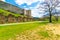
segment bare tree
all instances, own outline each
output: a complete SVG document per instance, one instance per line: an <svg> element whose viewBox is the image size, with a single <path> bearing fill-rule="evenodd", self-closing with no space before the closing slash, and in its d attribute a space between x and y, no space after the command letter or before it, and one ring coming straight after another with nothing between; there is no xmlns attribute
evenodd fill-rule
<svg viewBox="0 0 60 40"><path fill-rule="evenodd" d="M45 0L43 3L42 2L38 8L40 11L44 11L44 13L48 12L49 14L49 21L51 24L52 20L52 14L55 8L56 10L59 6L60 8L60 0Z"/></svg>

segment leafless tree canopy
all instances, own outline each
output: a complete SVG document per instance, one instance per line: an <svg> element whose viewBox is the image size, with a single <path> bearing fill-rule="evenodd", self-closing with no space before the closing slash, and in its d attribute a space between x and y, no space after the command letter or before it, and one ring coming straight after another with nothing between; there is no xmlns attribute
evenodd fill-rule
<svg viewBox="0 0 60 40"><path fill-rule="evenodd" d="M55 10L58 10L56 9L60 7L60 0L44 0L44 2L40 4L40 6L38 8L39 10L45 12L43 13L48 12L50 15L50 16L49 22L53 22L52 21L51 17L52 19L51 15L52 16L52 12Z"/></svg>
<svg viewBox="0 0 60 40"><path fill-rule="evenodd" d="M48 12L50 9L51 12L56 8L60 7L60 0L45 0L41 5L40 3L39 10L41 11L43 11ZM41 9L42 9L43 10L41 10Z"/></svg>

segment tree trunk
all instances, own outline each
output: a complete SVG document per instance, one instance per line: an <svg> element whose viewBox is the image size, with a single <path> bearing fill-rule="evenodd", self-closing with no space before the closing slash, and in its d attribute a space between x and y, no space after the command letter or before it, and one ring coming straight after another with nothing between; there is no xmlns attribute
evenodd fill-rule
<svg viewBox="0 0 60 40"><path fill-rule="evenodd" d="M52 23L52 18L51 9L49 7L49 13L50 19L49 17L49 22Z"/></svg>
<svg viewBox="0 0 60 40"><path fill-rule="evenodd" d="M50 11L50 16L49 21L51 24L52 20L52 15Z"/></svg>

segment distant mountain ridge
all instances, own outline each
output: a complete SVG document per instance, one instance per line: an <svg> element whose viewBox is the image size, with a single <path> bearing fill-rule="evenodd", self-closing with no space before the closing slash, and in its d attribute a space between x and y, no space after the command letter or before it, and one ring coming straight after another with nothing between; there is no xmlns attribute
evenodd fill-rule
<svg viewBox="0 0 60 40"><path fill-rule="evenodd" d="M0 8L11 12L22 14L24 14L24 10L18 7L8 3L1 1L0 2Z"/></svg>

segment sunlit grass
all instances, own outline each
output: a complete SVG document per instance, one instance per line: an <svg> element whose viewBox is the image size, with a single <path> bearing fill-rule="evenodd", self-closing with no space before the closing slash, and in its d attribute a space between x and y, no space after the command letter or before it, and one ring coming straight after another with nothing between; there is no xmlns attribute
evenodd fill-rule
<svg viewBox="0 0 60 40"><path fill-rule="evenodd" d="M22 32L26 30L31 30L31 29L37 28L39 25L43 25L44 23L40 23L40 22L35 22L36 23L18 24L18 25L10 25L10 26L0 26L0 40L5 40L6 39L7 40L8 38L10 38L10 37L14 37L15 35L20 34ZM45 23L46 23L46 22Z"/></svg>
<svg viewBox="0 0 60 40"><path fill-rule="evenodd" d="M6 25L6 26L0 26L0 40L7 40L11 38L16 38L16 35L20 35L20 34L23 35L22 32L24 33L26 30L32 30L32 31L35 30L36 31L36 30L39 30L39 31L37 31L37 33L36 34L39 35L40 37L37 38L40 38L42 36L43 38L48 38L49 39L50 38L50 39L54 39L54 40L60 38L60 35L59 34L54 34L53 31L58 31L60 27L59 26L60 26L59 23L48 23L48 22L34 22L34 23L25 23L24 21L23 24L11 25L9 26L9 25ZM26 34L28 37L31 37L27 33L30 33L31 34L29 31L26 33ZM33 38L32 39L33 40ZM43 40L45 40L43 39ZM57 27L58 26L58 27ZM58 30L57 29L58 29ZM33 32L32 33L33 33ZM25 35L25 34L24 34ZM33 35L32 35L33 36ZM37 40L37 39L36 40Z"/></svg>

